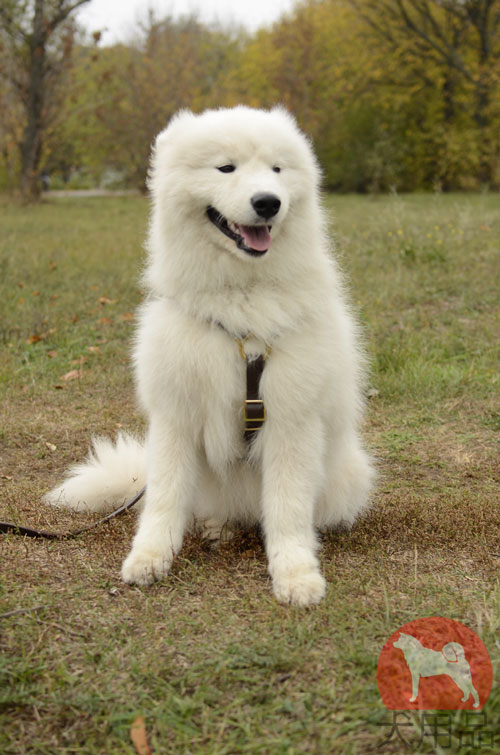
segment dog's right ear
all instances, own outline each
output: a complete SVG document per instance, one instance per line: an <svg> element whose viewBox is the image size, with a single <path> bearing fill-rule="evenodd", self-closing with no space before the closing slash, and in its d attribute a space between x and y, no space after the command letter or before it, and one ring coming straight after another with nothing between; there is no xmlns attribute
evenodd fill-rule
<svg viewBox="0 0 500 755"><path fill-rule="evenodd" d="M168 150L168 145L175 140L176 136L184 132L189 122L196 118L195 114L186 108L178 111L171 119L168 124L156 137L151 146L150 164L146 180L146 186L150 192L154 192L155 178L159 164L161 160L161 154Z"/></svg>
<svg viewBox="0 0 500 755"><path fill-rule="evenodd" d="M180 130L183 130L187 124L187 121L193 120L196 116L190 109L181 109L174 114L167 125L157 136L154 143L154 149L160 148L164 142L166 142Z"/></svg>

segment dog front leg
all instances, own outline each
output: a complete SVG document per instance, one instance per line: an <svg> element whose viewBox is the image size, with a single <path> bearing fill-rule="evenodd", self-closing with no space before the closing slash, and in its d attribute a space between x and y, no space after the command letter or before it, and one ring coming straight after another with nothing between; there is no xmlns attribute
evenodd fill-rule
<svg viewBox="0 0 500 755"><path fill-rule="evenodd" d="M145 506L140 518L137 532L134 538L131 551L122 565L122 578L125 582L146 585L162 578L168 573L175 554L180 550L198 476L198 461L196 451L183 428L172 427L158 420L151 422L148 436L147 451L147 481Z"/></svg>
<svg viewBox="0 0 500 755"><path fill-rule="evenodd" d="M317 541L314 525L314 506L323 481L323 455L321 426L319 420L302 428L294 430L293 434L278 433L270 424L265 428L263 463L263 522L269 570L272 580L274 594L280 602L304 606L318 603L324 595L326 583L320 572L316 555Z"/></svg>
<svg viewBox="0 0 500 755"><path fill-rule="evenodd" d="M415 702L418 696L418 692L419 686L420 675L418 671L411 669L412 683L412 695L409 699L410 702Z"/></svg>

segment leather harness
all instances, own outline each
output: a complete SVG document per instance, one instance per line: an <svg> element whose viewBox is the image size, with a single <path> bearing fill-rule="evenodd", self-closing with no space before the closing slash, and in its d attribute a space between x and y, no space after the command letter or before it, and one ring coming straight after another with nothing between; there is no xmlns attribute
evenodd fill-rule
<svg viewBox="0 0 500 755"><path fill-rule="evenodd" d="M265 353L252 358L247 355L244 348L245 342L250 338L250 334L243 339L235 339L239 347L240 354L246 363L246 398L243 405L244 431L245 440L250 443L255 436L254 435L263 425L266 419L266 411L263 400L260 395L260 382L266 361L271 351L270 346L266 344L266 349Z"/></svg>

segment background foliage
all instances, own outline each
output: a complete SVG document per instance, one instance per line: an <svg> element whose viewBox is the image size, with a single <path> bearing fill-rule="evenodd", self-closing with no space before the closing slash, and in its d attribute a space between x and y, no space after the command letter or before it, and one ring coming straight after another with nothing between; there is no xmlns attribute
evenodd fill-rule
<svg viewBox="0 0 500 755"><path fill-rule="evenodd" d="M341 191L498 188L500 181L500 149L497 134L500 122L500 0L304 0L288 15L252 35L200 23L195 17L157 19L152 13L129 43L100 48L98 34L90 41L70 22L59 31L58 42L47 49L47 58L59 75L47 98L39 170L49 171L54 180L94 184L119 182L136 187L144 187L150 142L175 111L184 106L196 110L241 102L260 107L282 102L295 113L301 126L311 135L325 171L326 186ZM21 38L14 41L0 13L0 185L12 189L18 180L20 147L25 126L19 72L28 57ZM24 28L29 29L29 2L15 5L24 10Z"/></svg>

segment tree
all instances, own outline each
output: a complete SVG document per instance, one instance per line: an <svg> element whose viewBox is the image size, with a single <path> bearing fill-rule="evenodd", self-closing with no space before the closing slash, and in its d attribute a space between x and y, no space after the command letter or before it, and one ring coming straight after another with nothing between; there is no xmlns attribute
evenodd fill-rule
<svg viewBox="0 0 500 755"><path fill-rule="evenodd" d="M282 102L296 116L302 128L311 136L324 171L324 182L330 189L346 191L380 190L401 182L401 160L393 138L395 116L387 112L389 99L385 90L378 85L380 77L393 68L397 71L397 65L388 63L360 27L358 15L346 0L308 0L296 6L293 12L278 21L269 29L262 29L246 46L238 72L232 75L233 85L249 104L260 106ZM386 129L390 117L393 131Z"/></svg>
<svg viewBox="0 0 500 755"><path fill-rule="evenodd" d="M12 0L1 0L0 11L0 29L2 42L8 51L8 57L13 65L2 71L3 77L11 76L11 80L18 93L24 112L24 120L22 136L19 144L21 169L21 192L24 200L35 200L39 195L40 189L38 172L42 151L44 131L48 115L48 96L64 70L64 65L71 54L75 28L68 22L73 11L90 0Z"/></svg>
<svg viewBox="0 0 500 755"><path fill-rule="evenodd" d="M19 162L18 153L18 145L21 139L22 131L22 110L18 95L13 82L14 65L0 28L0 151L2 167L1 184L9 190L13 189Z"/></svg>
<svg viewBox="0 0 500 755"><path fill-rule="evenodd" d="M108 169L115 172L130 185L145 188L151 145L155 137L178 109L187 108L197 111L222 104L226 100L224 78L233 67L238 45L234 35L204 25L193 16L156 20L151 13L141 26L135 42L100 48L98 55L88 48L78 48L57 127L50 137L51 153L48 158L51 165L55 165L57 156L68 151L69 144L74 152L74 162L87 169L99 180Z"/></svg>
<svg viewBox="0 0 500 755"><path fill-rule="evenodd" d="M406 66L416 61L423 81L426 77L424 61L439 65L442 70L442 92L446 117L451 121L458 106L470 108L477 132L480 149L480 179L484 182L495 183L494 166L497 158L494 122L499 116L498 107L500 48L500 0L350 0L352 6L394 53L405 49Z"/></svg>

